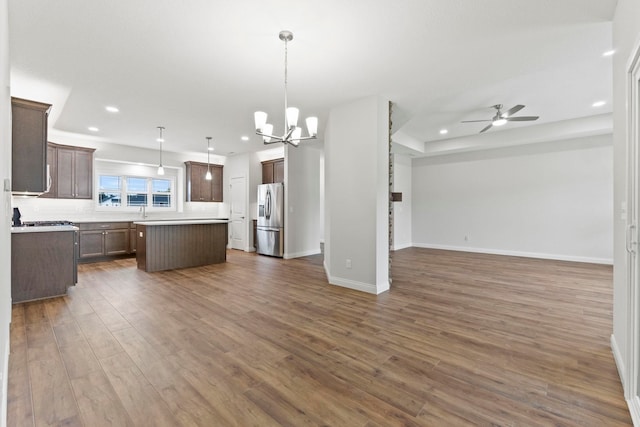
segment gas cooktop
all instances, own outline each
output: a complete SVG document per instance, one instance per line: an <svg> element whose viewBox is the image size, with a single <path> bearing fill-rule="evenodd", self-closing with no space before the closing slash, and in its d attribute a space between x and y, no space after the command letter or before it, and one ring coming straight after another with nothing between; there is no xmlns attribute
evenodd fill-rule
<svg viewBox="0 0 640 427"><path fill-rule="evenodd" d="M51 220L47 221L26 221L22 222L22 226L29 227L34 227L55 226L65 226L72 225L74 224L70 221L66 220Z"/></svg>

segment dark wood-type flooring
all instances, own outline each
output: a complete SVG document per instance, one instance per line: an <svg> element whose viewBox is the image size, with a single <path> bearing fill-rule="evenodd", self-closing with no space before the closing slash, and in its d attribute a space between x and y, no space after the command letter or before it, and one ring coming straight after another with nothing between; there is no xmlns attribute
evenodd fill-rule
<svg viewBox="0 0 640 427"><path fill-rule="evenodd" d="M320 256L284 260L229 250L226 264L154 273L137 270L134 259L80 265L79 284L64 297L13 306L8 399L8 426L126 426L402 426L631 426L631 422L609 345L612 326L612 268L607 266L410 248L393 253L393 284L390 292L376 296L327 285Z"/></svg>

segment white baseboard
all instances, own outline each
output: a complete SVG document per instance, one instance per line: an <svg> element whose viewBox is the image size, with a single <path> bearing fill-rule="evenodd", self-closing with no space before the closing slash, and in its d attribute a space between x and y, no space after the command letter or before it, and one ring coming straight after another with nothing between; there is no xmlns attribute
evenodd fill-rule
<svg viewBox="0 0 640 427"><path fill-rule="evenodd" d="M632 420L634 426L640 426L640 400L637 395L632 398L627 400L627 402L629 410Z"/></svg>
<svg viewBox="0 0 640 427"><path fill-rule="evenodd" d="M627 373L623 358L614 335L612 333L611 338L611 347L614 359L623 388L625 397L627 396L629 391L626 383ZM626 400L632 420L634 426L640 426L640 398L636 395Z"/></svg>
<svg viewBox="0 0 640 427"><path fill-rule="evenodd" d="M290 259L308 256L320 254L321 253L320 248L316 248L318 249L314 249L305 251L290 253L285 253L283 256L284 259Z"/></svg>
<svg viewBox="0 0 640 427"><path fill-rule="evenodd" d="M0 416L0 426L4 427L6 426L7 412L8 388L8 367L10 351L10 336L9 325L7 325L6 335L6 340L4 344L4 353L2 356L2 385L1 383L2 390Z"/></svg>
<svg viewBox="0 0 640 427"><path fill-rule="evenodd" d="M414 246L412 245L414 244L410 243L396 244L394 243L392 251L404 249Z"/></svg>
<svg viewBox="0 0 640 427"><path fill-rule="evenodd" d="M323 265L329 284L336 286L339 286L359 291L376 295L388 291L390 287L388 282L381 284L379 292L375 285L367 283L355 281L348 279L331 276L328 271L326 260L323 263Z"/></svg>
<svg viewBox="0 0 640 427"><path fill-rule="evenodd" d="M625 381L627 376L626 373L626 368L616 340L614 335L611 333L610 342L611 348L614 359L618 372L623 388L623 390L626 390L626 386Z"/></svg>
<svg viewBox="0 0 640 427"><path fill-rule="evenodd" d="M420 243L414 243L413 247L436 249L459 251L500 255L513 256L533 258L566 261L601 264L613 265L613 259L605 258L598 258L577 256L553 254L529 252L506 250L502 250L461 246L456 246Z"/></svg>
<svg viewBox="0 0 640 427"><path fill-rule="evenodd" d="M334 277L330 277L329 282L330 284L368 293L376 295L378 293L375 285L370 284L362 282L359 282L348 279Z"/></svg>

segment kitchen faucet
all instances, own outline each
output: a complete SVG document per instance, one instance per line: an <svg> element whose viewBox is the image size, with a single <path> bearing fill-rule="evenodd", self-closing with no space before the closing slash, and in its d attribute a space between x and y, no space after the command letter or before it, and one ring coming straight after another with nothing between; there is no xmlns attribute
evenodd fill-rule
<svg viewBox="0 0 640 427"><path fill-rule="evenodd" d="M142 213L142 217L143 219L147 218L146 211L146 206L144 205L143 204L140 208L140 212Z"/></svg>

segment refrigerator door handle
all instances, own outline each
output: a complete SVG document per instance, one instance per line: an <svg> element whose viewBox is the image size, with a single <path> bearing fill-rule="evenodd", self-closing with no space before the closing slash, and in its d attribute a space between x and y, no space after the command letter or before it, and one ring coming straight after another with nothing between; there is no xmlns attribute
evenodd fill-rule
<svg viewBox="0 0 640 427"><path fill-rule="evenodd" d="M271 190L267 189L265 201L265 216L267 220L269 220L271 216Z"/></svg>

